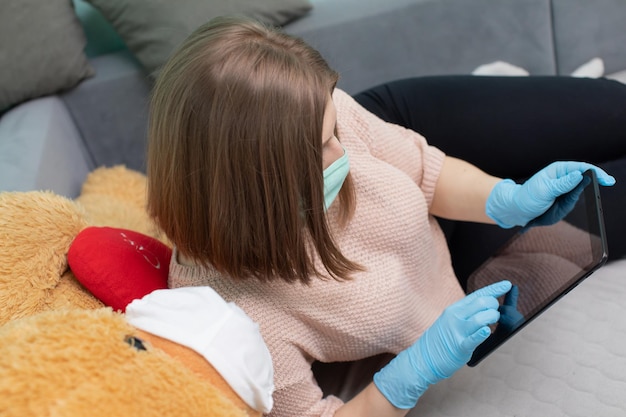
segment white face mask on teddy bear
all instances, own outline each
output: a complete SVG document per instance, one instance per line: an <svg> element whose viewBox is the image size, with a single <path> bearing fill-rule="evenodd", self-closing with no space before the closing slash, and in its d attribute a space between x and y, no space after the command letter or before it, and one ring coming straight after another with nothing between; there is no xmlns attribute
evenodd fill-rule
<svg viewBox="0 0 626 417"><path fill-rule="evenodd" d="M240 397L253 409L268 413L272 409L273 377L273 368L270 354L261 336L258 325L233 303L228 303L210 287L183 287L175 289L156 290L140 299L132 301L126 308L126 317L130 324L142 330L188 347L203 356L220 374Z"/></svg>

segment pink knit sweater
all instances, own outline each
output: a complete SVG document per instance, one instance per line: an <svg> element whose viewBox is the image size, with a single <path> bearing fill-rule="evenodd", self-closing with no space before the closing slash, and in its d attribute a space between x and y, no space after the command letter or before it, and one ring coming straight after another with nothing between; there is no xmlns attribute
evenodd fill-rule
<svg viewBox="0 0 626 417"><path fill-rule="evenodd" d="M278 417L331 416L342 403L337 397L324 397L313 377L311 365L314 360L327 362L356 360L384 352L396 353L411 345L439 315L445 307L464 295L453 273L444 236L436 221L428 212L444 157L441 151L428 145L423 137L412 131L384 122L364 109L344 92L336 90L333 97L338 111L338 137L348 152L357 198L355 215L347 228L340 230L336 227L336 205L331 206L328 213L338 244L346 256L366 267L367 271L356 275L352 281L316 280L309 286L276 282L263 284L253 280L234 282L209 269L184 266L178 263L174 252L170 269L169 287L209 285L228 301L236 302L259 326L273 358L275 373L274 409L270 415Z"/></svg>

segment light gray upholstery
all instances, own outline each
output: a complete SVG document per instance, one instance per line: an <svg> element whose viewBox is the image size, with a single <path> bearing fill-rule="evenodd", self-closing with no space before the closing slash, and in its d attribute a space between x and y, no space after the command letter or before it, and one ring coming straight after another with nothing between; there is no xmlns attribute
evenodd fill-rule
<svg viewBox="0 0 626 417"><path fill-rule="evenodd" d="M123 164L129 168L144 171L144 156L146 144L146 132L148 112L148 102L151 85L148 77L128 51L123 51L97 57L90 60L98 75L86 81L61 97L73 118L82 137L86 148L97 166L107 166Z"/></svg>
<svg viewBox="0 0 626 417"><path fill-rule="evenodd" d="M600 57L604 61L606 74L611 74L626 69L626 0L552 0L553 4L555 50L558 64L558 74L570 74L574 69L595 57Z"/></svg>
<svg viewBox="0 0 626 417"><path fill-rule="evenodd" d="M84 149L81 138L65 106L58 97L50 96L29 101L14 108L5 114L0 121L0 180L1 190L12 191L51 190L61 195L72 197L78 193L87 173L95 167Z"/></svg>
<svg viewBox="0 0 626 417"><path fill-rule="evenodd" d="M311 0L314 6L308 15L286 26L284 31L301 37L318 49L341 75L339 86L351 94L390 80L412 76L446 74L467 74L480 65L499 60L519 66L536 75L567 74L597 55L605 61L607 75L626 70L626 0L429 0ZM137 61L126 49L92 58L90 62L97 75L57 98L53 107L64 106L66 110L58 109L39 120L40 106L21 106L19 112L35 112L22 117L42 122L46 120L56 129L30 129L24 124L24 131L15 133L13 112L0 117L0 190L14 189L29 190L45 187L61 193L78 193L76 178L83 178L85 169L120 164L141 171L145 170L145 152L148 105L151 82ZM51 173L49 161L73 161L56 167ZM74 127L67 120L68 111ZM61 134L64 129L75 133Z"/></svg>
<svg viewBox="0 0 626 417"><path fill-rule="evenodd" d="M428 0L388 2L370 0L363 2L356 0L341 1L333 0L318 0L310 15L286 27L286 31L298 35L318 49L334 68L341 73L340 87L350 93L355 93L377 84L395 79L413 76L443 74L467 74L479 65L497 60L503 60L525 68L536 74L554 74L555 68L549 0ZM346 13L347 9L360 11Z"/></svg>

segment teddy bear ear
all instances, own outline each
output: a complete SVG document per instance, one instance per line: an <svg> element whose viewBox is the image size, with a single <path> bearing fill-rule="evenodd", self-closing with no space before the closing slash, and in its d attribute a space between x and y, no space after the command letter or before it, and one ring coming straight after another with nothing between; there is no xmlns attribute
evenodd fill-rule
<svg viewBox="0 0 626 417"><path fill-rule="evenodd" d="M81 192L75 201L83 206L90 225L95 226L107 226L123 228L136 231L149 236L156 238L169 245L166 237L158 228L146 209L146 194L147 186L146 175L122 166L113 167L100 167L89 173L82 187Z"/></svg>
<svg viewBox="0 0 626 417"><path fill-rule="evenodd" d="M31 315L44 308L52 292L68 267L66 256L73 239L87 224L83 210L71 200L50 192L33 191L29 192L0 192L0 306L0 323L19 317Z"/></svg>
<svg viewBox="0 0 626 417"><path fill-rule="evenodd" d="M147 184L145 175L137 171L132 170L120 165L111 167L100 167L89 173L82 186L80 196L76 199L80 200L84 195L101 195L118 199L138 209L145 210Z"/></svg>

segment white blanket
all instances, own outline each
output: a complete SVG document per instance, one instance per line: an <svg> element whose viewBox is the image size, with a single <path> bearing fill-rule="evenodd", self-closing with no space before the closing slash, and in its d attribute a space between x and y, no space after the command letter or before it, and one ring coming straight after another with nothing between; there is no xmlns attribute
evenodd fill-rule
<svg viewBox="0 0 626 417"><path fill-rule="evenodd" d="M475 367L464 367L451 378L431 387L419 401L413 415L424 417L501 417L505 416L526 417L626 417L626 259L609 263L593 274Z"/></svg>

